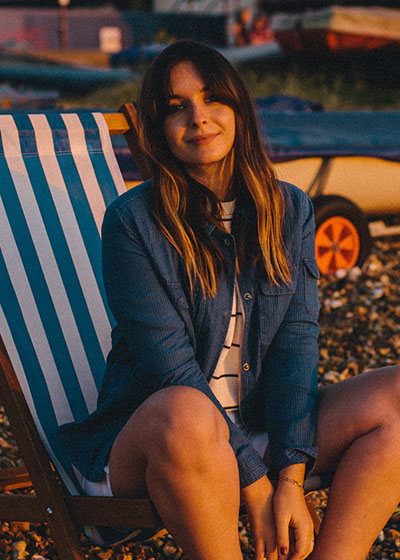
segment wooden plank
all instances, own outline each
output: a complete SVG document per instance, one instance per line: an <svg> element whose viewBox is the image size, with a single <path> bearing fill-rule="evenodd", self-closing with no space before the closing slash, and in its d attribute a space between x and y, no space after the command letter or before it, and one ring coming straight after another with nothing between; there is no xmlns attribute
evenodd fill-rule
<svg viewBox="0 0 400 560"><path fill-rule="evenodd" d="M119 527L157 528L162 526L162 522L149 500L145 499L90 497L86 496L65 496L65 502L73 520L76 525L97 525ZM15 521L48 522L54 513L51 506L41 500L34 494L8 494L0 496L0 519L8 521Z"/></svg>
<svg viewBox="0 0 400 560"><path fill-rule="evenodd" d="M43 504L36 495L0 495L0 519L7 521L26 521L42 523L48 521L48 514Z"/></svg>
<svg viewBox="0 0 400 560"><path fill-rule="evenodd" d="M156 511L148 499L117 498L111 497L66 496L65 499L67 506L75 523L79 525L88 524L118 527L129 526L141 528L157 528L163 525Z"/></svg>

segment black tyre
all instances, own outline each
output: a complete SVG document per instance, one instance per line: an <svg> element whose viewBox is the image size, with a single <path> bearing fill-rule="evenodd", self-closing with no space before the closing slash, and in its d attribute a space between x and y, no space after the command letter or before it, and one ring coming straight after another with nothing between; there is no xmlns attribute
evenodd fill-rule
<svg viewBox="0 0 400 560"><path fill-rule="evenodd" d="M333 274L339 269L349 269L363 264L371 249L371 238L366 217L354 203L342 197L334 195L316 197L313 201L316 226L316 258L321 274Z"/></svg>

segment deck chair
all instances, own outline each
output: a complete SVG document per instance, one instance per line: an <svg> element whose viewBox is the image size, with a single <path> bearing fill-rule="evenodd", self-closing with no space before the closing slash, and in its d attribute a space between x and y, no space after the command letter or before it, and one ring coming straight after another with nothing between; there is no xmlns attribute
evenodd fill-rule
<svg viewBox="0 0 400 560"><path fill-rule="evenodd" d="M83 525L122 527L157 528L162 523L149 500L81 496L71 473L65 472L49 444L47 435L62 423L83 418L94 409L109 347L113 319L107 307L101 276L100 249L100 227L106 206L126 188L114 155L109 134L124 134L143 179L149 177L149 168L137 140L136 113L133 105L127 104L117 113L0 115L0 401L4 406L26 468L0 469L0 519L11 521L48 522L61 560L83 560L84 554L76 527ZM6 491L25 487L32 484L36 494L11 494Z"/></svg>
<svg viewBox="0 0 400 560"><path fill-rule="evenodd" d="M0 401L4 407L26 467L0 470L0 491L4 492L32 484L36 494L16 494L4 493L0 495L0 519L11 521L48 522L61 560L84 560L84 555L76 527L82 525L152 528L159 527L161 523L149 500L80 497L75 481L63 469L48 442L48 434L64 422L82 419L94 409L109 347L113 319L107 307L101 275L100 227L105 209L126 187L114 154L109 134L125 134L143 178L149 176L145 160L138 148L134 107L127 104L120 113L103 115L99 113L65 113L0 115Z"/></svg>

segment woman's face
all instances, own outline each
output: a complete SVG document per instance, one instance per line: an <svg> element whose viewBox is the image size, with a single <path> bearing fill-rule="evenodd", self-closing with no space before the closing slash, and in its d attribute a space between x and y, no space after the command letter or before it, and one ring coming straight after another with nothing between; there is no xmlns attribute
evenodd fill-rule
<svg viewBox="0 0 400 560"><path fill-rule="evenodd" d="M224 161L232 151L235 135L235 115L232 108L219 102L207 88L203 80L191 62L186 61L177 64L171 71L170 78L170 86L171 94L164 124L164 131L167 143L171 151L184 165L188 172L198 176L213 172L223 167Z"/></svg>

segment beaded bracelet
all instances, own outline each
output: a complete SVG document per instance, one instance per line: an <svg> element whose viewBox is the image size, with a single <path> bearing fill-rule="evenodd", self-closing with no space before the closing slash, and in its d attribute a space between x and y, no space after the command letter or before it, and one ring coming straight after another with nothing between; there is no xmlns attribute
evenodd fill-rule
<svg viewBox="0 0 400 560"><path fill-rule="evenodd" d="M283 482L288 482L292 484L297 486L303 490L304 490L304 488L303 484L294 479L293 479L289 477L283 477L278 480L278 483Z"/></svg>

